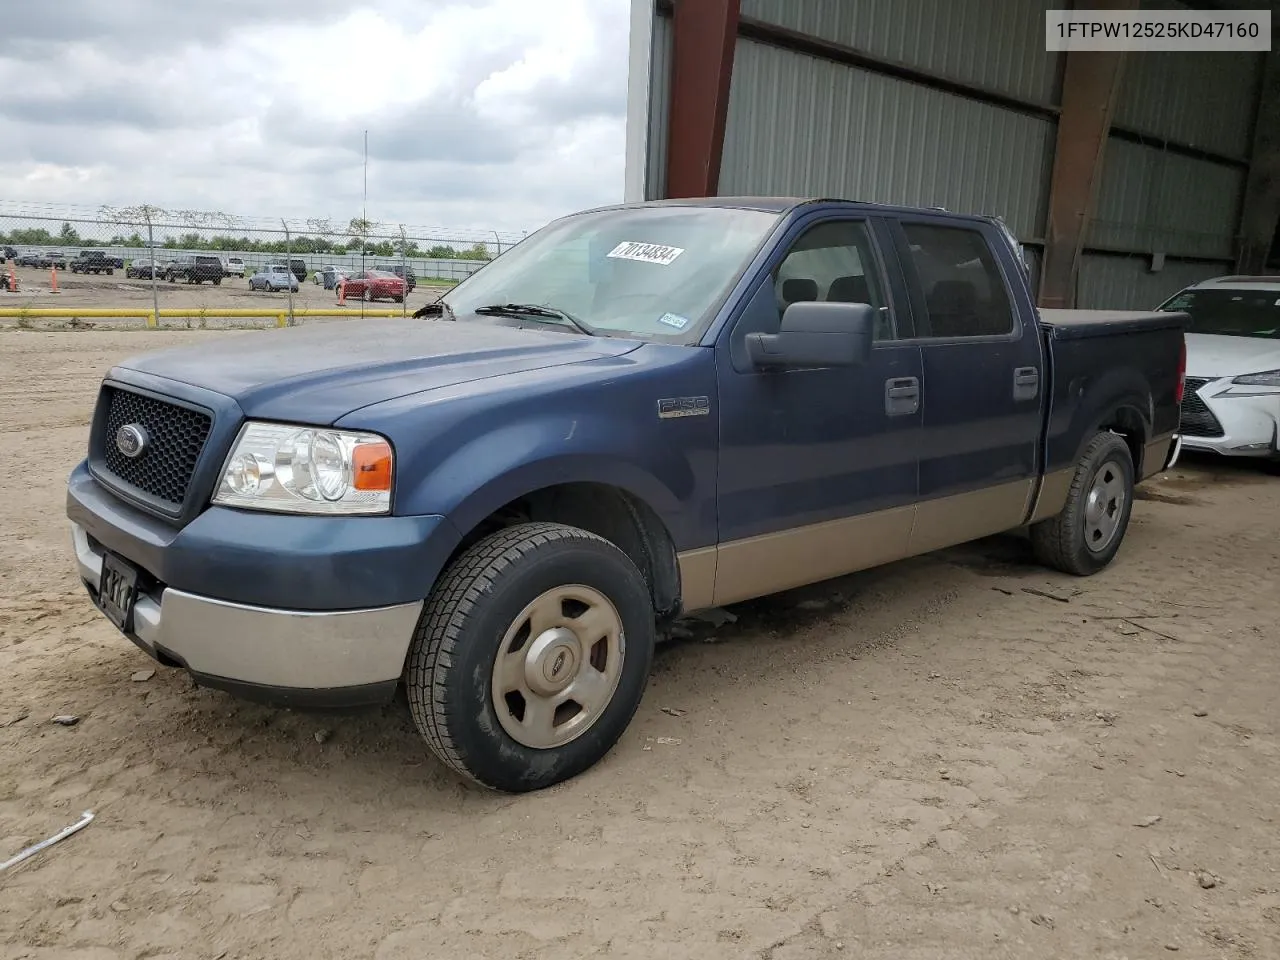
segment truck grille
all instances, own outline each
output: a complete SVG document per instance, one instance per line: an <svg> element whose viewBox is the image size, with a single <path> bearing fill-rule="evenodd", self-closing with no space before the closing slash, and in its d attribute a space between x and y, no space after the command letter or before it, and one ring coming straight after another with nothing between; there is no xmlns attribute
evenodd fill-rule
<svg viewBox="0 0 1280 960"><path fill-rule="evenodd" d="M103 387L106 418L102 438L102 460L111 475L157 499L173 506L180 506L184 503L197 462L212 428L212 418L206 413L109 385ZM150 446L141 456L132 459L121 454L116 442L117 431L127 424L140 424L149 436Z"/></svg>
<svg viewBox="0 0 1280 960"><path fill-rule="evenodd" d="M1180 431L1182 435L1188 436L1212 438L1221 437L1224 433L1221 423L1197 393L1210 380L1206 379L1188 377L1185 381L1185 390L1181 410L1181 420Z"/></svg>

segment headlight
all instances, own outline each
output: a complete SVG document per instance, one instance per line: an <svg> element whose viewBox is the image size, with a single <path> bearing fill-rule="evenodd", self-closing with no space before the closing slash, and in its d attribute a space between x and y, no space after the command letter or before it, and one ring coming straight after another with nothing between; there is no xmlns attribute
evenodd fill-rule
<svg viewBox="0 0 1280 960"><path fill-rule="evenodd" d="M1235 377L1231 382L1236 385L1272 387L1280 387L1280 369Z"/></svg>
<svg viewBox="0 0 1280 960"><path fill-rule="evenodd" d="M382 436L370 433L257 422L245 424L225 465L213 502L225 506L281 512L331 515L384 514L390 511L393 457L390 443Z"/></svg>

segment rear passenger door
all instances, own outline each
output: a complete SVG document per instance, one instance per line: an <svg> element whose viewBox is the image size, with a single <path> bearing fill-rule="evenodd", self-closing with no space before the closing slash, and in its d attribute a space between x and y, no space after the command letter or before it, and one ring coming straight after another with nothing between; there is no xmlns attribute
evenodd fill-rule
<svg viewBox="0 0 1280 960"><path fill-rule="evenodd" d="M1045 380L1040 333L1036 325L1022 326L1020 316L1034 316L1034 310L1005 242L992 227L979 221L962 222L924 217L899 219L895 224L896 245L908 285L922 356L922 433L920 441L919 504L910 548L913 555L1017 527L1024 521L1039 468L1039 448Z"/></svg>

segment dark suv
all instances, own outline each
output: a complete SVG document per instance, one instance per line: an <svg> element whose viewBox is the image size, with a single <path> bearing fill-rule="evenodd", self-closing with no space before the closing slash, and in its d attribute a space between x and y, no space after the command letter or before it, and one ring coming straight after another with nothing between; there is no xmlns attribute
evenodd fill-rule
<svg viewBox="0 0 1280 960"><path fill-rule="evenodd" d="M182 255L175 258L166 268L165 277L170 282L177 282L180 278L190 284L208 281L220 286L223 276L223 263L217 255Z"/></svg>
<svg viewBox="0 0 1280 960"><path fill-rule="evenodd" d="M383 269L400 277L406 281L406 292L410 292L414 290L416 286L416 276L412 268L396 264Z"/></svg>

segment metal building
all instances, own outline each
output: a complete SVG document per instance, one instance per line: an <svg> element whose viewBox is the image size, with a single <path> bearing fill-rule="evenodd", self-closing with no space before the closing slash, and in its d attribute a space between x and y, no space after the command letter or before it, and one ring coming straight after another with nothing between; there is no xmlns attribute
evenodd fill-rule
<svg viewBox="0 0 1280 960"><path fill-rule="evenodd" d="M1269 53L1045 52L1045 9L1072 7L1070 0L632 0L627 159L627 199L728 195L824 196L929 206L1002 216L1030 252L1042 306L1151 308L1189 282L1227 272L1263 272L1274 243L1280 198L1280 43ZM1074 5L1112 9L1183 7L1173 0L1098 0ZM1265 1L1223 0L1190 8L1266 8Z"/></svg>

